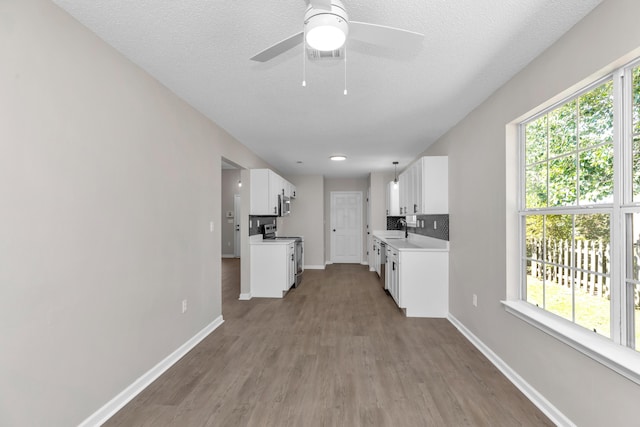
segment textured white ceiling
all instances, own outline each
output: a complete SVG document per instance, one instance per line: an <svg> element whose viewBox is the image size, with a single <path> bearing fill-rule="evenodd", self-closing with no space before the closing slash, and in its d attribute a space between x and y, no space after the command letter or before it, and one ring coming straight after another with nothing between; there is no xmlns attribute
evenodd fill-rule
<svg viewBox="0 0 640 427"><path fill-rule="evenodd" d="M77 19L255 152L285 174L323 174L329 177L363 177L371 171L393 171L392 161L397 160L401 169L599 4L601 0L344 0L350 19L401 28L426 34L423 45L395 51L351 40L347 44L347 79L348 95L344 97L344 63L340 61L306 62L306 87L301 87L303 63L302 46L265 63L249 61L251 56L302 29L302 22L307 3L303 0L253 0L233 1L211 0L52 0ZM332 163L327 157L337 153L348 155L346 162Z"/></svg>

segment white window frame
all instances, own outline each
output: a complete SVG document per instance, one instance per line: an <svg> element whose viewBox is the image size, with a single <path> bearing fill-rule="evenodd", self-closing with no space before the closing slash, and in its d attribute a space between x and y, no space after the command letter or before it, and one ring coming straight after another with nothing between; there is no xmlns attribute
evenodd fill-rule
<svg viewBox="0 0 640 427"><path fill-rule="evenodd" d="M632 123L632 101L627 94L631 93L633 68L640 66L639 58L592 82L570 96L520 121L518 125L518 198L517 202L519 255L518 264L520 282L518 288L517 299L502 301L506 311L549 334L635 382L640 385L640 352L627 346L633 343L633 328L627 328L633 318L633 312L629 313L627 297L630 281L626 276L626 214L640 213L640 200L633 202L632 197L632 155L631 151L633 134ZM614 123L613 136L614 164L614 177L613 204L580 205L579 192L574 206L525 209L525 197L526 163L524 149L524 133L526 124L598 87L611 78L613 82ZM525 236L526 217L530 215L553 215L586 214L591 213L610 213L610 252L611 340L550 312L526 302L526 259Z"/></svg>

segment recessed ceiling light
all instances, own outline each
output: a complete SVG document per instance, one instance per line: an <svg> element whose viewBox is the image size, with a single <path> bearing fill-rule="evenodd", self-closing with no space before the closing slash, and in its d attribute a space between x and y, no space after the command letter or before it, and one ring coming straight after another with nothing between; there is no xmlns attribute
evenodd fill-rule
<svg viewBox="0 0 640 427"><path fill-rule="evenodd" d="M342 161L346 160L346 156L340 155L335 155L330 157L330 159L333 161Z"/></svg>

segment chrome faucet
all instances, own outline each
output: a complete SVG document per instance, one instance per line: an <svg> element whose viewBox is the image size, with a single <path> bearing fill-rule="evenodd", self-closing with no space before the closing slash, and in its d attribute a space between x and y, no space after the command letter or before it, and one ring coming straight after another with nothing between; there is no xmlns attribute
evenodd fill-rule
<svg viewBox="0 0 640 427"><path fill-rule="evenodd" d="M408 238L408 227L406 219L402 218L399 221L400 224L404 227L405 235L405 239Z"/></svg>

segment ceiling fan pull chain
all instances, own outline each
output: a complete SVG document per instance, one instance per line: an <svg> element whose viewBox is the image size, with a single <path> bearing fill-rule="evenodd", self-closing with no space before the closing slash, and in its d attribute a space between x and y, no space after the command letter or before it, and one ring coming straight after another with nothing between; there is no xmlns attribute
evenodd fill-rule
<svg viewBox="0 0 640 427"><path fill-rule="evenodd" d="M303 76L302 87L306 87L306 39L306 34L304 34L303 39Z"/></svg>
<svg viewBox="0 0 640 427"><path fill-rule="evenodd" d="M346 95L348 94L347 87L347 47L345 42L344 49L344 95Z"/></svg>

